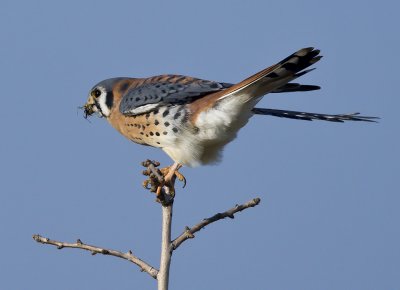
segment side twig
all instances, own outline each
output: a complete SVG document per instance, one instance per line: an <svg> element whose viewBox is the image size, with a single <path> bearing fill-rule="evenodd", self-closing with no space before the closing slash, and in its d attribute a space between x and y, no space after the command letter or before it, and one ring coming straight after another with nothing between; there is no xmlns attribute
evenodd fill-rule
<svg viewBox="0 0 400 290"><path fill-rule="evenodd" d="M205 219L191 228L187 227L183 233L174 240L172 241L171 245L173 250L177 249L181 244L187 240L195 237L194 234L210 224L227 217L233 219L235 214L248 208L257 206L260 202L260 198L255 198L241 205L237 205L234 207L224 212L215 214L214 216Z"/></svg>
<svg viewBox="0 0 400 290"><path fill-rule="evenodd" d="M156 280L157 278L158 270L139 258L133 255L132 251L129 251L126 253L110 249L101 248L96 246L84 244L79 238L76 243L69 243L52 240L48 238L43 237L39 235L33 235L33 238L36 242L44 244L53 245L59 249L68 248L74 248L81 249L89 251L94 255L99 254L108 255L118 257L129 261L135 264L141 268L141 270L147 273Z"/></svg>

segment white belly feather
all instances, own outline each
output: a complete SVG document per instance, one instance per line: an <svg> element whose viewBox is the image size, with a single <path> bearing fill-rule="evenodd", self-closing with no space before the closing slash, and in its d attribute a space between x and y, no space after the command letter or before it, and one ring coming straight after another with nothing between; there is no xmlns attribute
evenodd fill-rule
<svg viewBox="0 0 400 290"><path fill-rule="evenodd" d="M173 146L163 147L163 150L175 161L187 166L193 167L205 164L215 163L220 161L222 150L224 146L235 138L238 132L248 121L253 114L251 110L260 99L248 101L248 97L242 98L236 96L231 98L227 98L220 101L218 105L206 111L201 112L198 117L195 124L198 129L196 134L186 129L182 128L180 137L175 140Z"/></svg>

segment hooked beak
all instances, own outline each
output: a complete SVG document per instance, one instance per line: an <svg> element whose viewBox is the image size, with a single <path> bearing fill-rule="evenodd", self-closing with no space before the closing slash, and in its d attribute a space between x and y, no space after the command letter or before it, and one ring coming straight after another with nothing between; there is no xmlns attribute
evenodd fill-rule
<svg viewBox="0 0 400 290"><path fill-rule="evenodd" d="M84 118L86 119L90 116L94 114L96 112L98 112L98 108L96 102L92 96L90 96L87 101L85 105L82 107L84 111Z"/></svg>

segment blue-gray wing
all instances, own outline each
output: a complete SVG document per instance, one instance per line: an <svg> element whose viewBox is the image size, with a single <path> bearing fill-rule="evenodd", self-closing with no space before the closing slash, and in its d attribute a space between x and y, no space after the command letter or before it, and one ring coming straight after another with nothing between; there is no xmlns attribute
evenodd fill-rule
<svg viewBox="0 0 400 290"><path fill-rule="evenodd" d="M122 98L120 105L120 112L125 115L135 115L142 114L155 109L160 106L166 105L181 104L187 103L192 101L207 94L223 90L232 86L232 84L216 82L178 75L163 75L159 76L153 77L139 81L135 87L129 88Z"/></svg>

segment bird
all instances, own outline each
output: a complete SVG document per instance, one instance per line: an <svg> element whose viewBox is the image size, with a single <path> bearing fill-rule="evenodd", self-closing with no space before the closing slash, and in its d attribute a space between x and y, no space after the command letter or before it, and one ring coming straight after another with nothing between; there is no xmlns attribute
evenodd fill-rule
<svg viewBox="0 0 400 290"><path fill-rule="evenodd" d="M275 64L251 76L236 84L207 80L186 76L169 74L143 78L119 77L107 79L98 83L91 89L86 103L83 107L85 119L97 112L98 117L103 117L118 131L124 136L135 143L161 148L174 161L165 180L170 180L181 166L195 167L201 165L217 163L221 160L221 153L225 145L235 139L239 130L246 125L253 115L265 115L302 120L321 120L334 122L355 121L376 122L376 117L362 116L358 113L334 115L262 108L255 107L262 97L269 93L280 93L317 90L321 87L314 85L305 85L292 81L312 71L309 67L321 59L320 50L309 47L299 50Z"/></svg>

